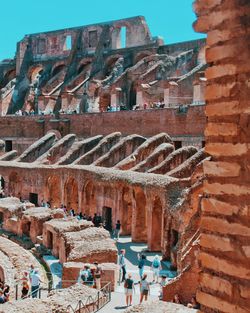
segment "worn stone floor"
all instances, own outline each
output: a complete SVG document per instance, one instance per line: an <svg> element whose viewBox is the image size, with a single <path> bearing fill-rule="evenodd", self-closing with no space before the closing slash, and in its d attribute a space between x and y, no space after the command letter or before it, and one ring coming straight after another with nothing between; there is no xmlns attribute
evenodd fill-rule
<svg viewBox="0 0 250 313"><path fill-rule="evenodd" d="M143 250L147 249L147 245L139 243L131 243L131 237L121 237L117 243L118 249L126 249L126 258L127 272L132 274L132 277L136 283L135 286L135 293L133 296L133 306L139 303L140 294L139 285L139 278L138 261L137 254ZM121 284L116 288L115 292L112 293L111 302L99 311L101 313L114 313L123 312L127 309L126 304L123 285ZM152 272L150 268L154 257L157 254L161 257L161 253L154 253L146 252L147 258L146 266L145 267L145 271L148 275L148 281L152 283L153 277ZM150 288L150 293L148 301L157 300L160 292L160 285L151 283ZM175 273L168 270L166 265L164 267L163 272L168 274L168 276L173 277Z"/></svg>

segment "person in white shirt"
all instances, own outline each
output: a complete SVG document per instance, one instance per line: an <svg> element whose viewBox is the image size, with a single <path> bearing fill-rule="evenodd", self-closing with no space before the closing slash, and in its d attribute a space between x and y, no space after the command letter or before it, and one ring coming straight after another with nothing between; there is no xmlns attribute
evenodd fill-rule
<svg viewBox="0 0 250 313"><path fill-rule="evenodd" d="M37 298L38 290L39 292L40 283L42 282L41 278L39 274L39 271L37 269L33 269L35 270L31 273L31 292L32 298Z"/></svg>

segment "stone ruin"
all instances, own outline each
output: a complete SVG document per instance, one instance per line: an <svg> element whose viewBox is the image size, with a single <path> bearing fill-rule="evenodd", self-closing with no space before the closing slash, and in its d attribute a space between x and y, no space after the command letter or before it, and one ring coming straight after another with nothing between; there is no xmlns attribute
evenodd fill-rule
<svg viewBox="0 0 250 313"><path fill-rule="evenodd" d="M51 202L52 210L40 208L29 209L20 217L18 230L23 231L29 229L30 234L34 234L33 227L35 227L37 238L31 235L34 241L45 245L62 263L71 262L92 263L96 260L102 263L116 263L117 251L106 230L92 227L91 222L60 218L60 210L56 209L63 203L70 209L93 216L94 212L101 215L106 222L106 227L110 230L114 227L116 220L121 219L122 235L131 235L133 242L146 242L150 251L162 251L164 259L171 260L172 265L179 275L171 283L165 297L167 301L182 285L183 300L188 301L196 291L199 268L196 258L199 249L200 223L200 198L204 176L202 170L203 161L209 159L204 150L189 146L175 150L172 139L164 132L149 138L137 135L123 136L118 132L106 136L97 136L80 141L73 133L59 139L54 133L49 133L26 149L22 154L15 156L7 161L0 161L0 171L5 183L5 189L8 194L28 199L36 205L43 200ZM41 220L41 229L37 226Z"/></svg>
<svg viewBox="0 0 250 313"><path fill-rule="evenodd" d="M170 259L177 268L179 275L165 289L163 299L168 300L176 291L187 297L197 289L196 295L203 313L248 313L250 308L249 247L249 106L248 100L249 88L247 82L249 78L249 1L226 0L197 0L193 6L199 18L195 24L196 30L207 33L206 61L212 65L207 68L205 74L207 85L205 94L207 123L205 132L206 142L205 153L190 147L183 149L172 149L172 143L167 136L157 135L140 143L133 152L117 155L108 144L116 138L115 144L119 144L119 134L98 138L93 138L83 144L84 148L78 148L62 150L62 154L45 153L54 145L52 137L48 136L24 153L10 153L1 157L0 170L9 193L28 198L35 202L42 199L55 199L55 207L62 201L73 207L93 213L95 209L106 217L112 224L118 218L129 222L124 224L123 234L131 234L134 241L146 241L151 251L161 249L165 258ZM167 312L192 312L193 310L167 303L157 302L157 304L144 304L128 310L127 312ZM105 89L116 75L120 75L118 82L131 72L122 73L123 60L118 56L114 71L101 80L97 78L86 92L88 99L90 90L95 92L97 86ZM166 64L173 64L174 60L161 56L156 58L162 72L169 70ZM105 95L99 103L104 107L112 101ZM94 139L98 141L95 146L85 150L85 146ZM67 264L69 273L75 271L76 265ZM60 110L62 102L60 96L54 107ZM147 82L138 88L151 89L151 83ZM156 229L154 216L161 216L159 225ZM132 211L133 223L123 212L127 213ZM141 62L131 69L135 72L144 63ZM6 81L10 82L16 75L12 72ZM6 100L6 112L13 102ZM169 85L169 91L176 84L174 79ZM154 71L145 69L146 76ZM136 99L140 99L142 94L138 91ZM118 100L113 96L112 105ZM151 56L145 56L146 63ZM113 209L111 219L109 208ZM137 223L138 218L144 222Z"/></svg>
<svg viewBox="0 0 250 313"><path fill-rule="evenodd" d="M19 110L41 114L60 113L105 112L108 107L112 110L139 108L151 108L156 102L166 107L172 107L187 104L204 104L204 88L205 84L204 69L206 68L204 54L205 41L201 39L177 44L165 45L162 38L152 37L144 17L139 16L126 19L42 33L27 35L18 43L15 59L11 60L4 60L0 65L0 115L12 114Z"/></svg>

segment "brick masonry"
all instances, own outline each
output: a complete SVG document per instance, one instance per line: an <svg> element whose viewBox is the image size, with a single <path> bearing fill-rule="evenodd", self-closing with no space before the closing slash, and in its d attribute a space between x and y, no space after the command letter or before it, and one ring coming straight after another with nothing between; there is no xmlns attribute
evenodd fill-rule
<svg viewBox="0 0 250 313"><path fill-rule="evenodd" d="M204 187L204 197L202 201L201 244L201 250L200 259L202 270L197 298L202 306L201 312L214 313L243 313L250 312L250 210L250 169L249 165L250 153L249 83L250 73L249 62L250 48L249 44L250 28L250 0L197 0L193 6L199 18L194 26L196 31L207 33L207 42L206 59L210 66L206 71L207 87L205 94L206 102L206 113L208 122L205 131L206 143L206 151L212 155L212 160L204 163L204 171L207 177Z"/></svg>

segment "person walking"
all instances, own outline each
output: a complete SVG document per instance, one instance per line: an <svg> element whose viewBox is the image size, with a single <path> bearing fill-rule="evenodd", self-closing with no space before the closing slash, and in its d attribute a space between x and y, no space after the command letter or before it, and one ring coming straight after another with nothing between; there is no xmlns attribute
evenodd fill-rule
<svg viewBox="0 0 250 313"><path fill-rule="evenodd" d="M127 306L131 306L132 304L133 291L135 291L134 282L132 279L132 275L130 274L128 274L128 278L126 279L124 284L126 299L126 304Z"/></svg>
<svg viewBox="0 0 250 313"><path fill-rule="evenodd" d="M29 275L27 271L26 270L23 274L23 276L21 280L22 282L22 288L21 292L22 292L21 298L23 299L27 298L29 291L30 288L29 283Z"/></svg>
<svg viewBox="0 0 250 313"><path fill-rule="evenodd" d="M147 274L144 274L141 280L140 285L140 305L142 302L144 298L145 300L146 301L147 301L150 290L150 286L148 281L147 280Z"/></svg>
<svg viewBox="0 0 250 313"><path fill-rule="evenodd" d="M146 261L146 256L143 254L138 254L138 263L139 273L140 279L142 279L144 272L144 268Z"/></svg>
<svg viewBox="0 0 250 313"><path fill-rule="evenodd" d="M96 289L100 290L101 288L101 277L103 272L101 266L97 263L99 262L94 262L94 264L96 267L94 273L94 277L95 281Z"/></svg>
<svg viewBox="0 0 250 313"><path fill-rule="evenodd" d="M121 282L124 282L126 278L126 270L125 255L125 249L121 249L120 252L118 260L118 263L120 267L120 269L122 272L122 278Z"/></svg>
<svg viewBox="0 0 250 313"><path fill-rule="evenodd" d="M153 260L151 267L151 268L153 272L153 282L154 282L158 283L159 281L159 276L161 268L161 263L158 255L156 255Z"/></svg>
<svg viewBox="0 0 250 313"><path fill-rule="evenodd" d="M115 237L117 241L119 240L119 236L121 228L121 225L120 220L117 220L117 222L115 226Z"/></svg>
<svg viewBox="0 0 250 313"><path fill-rule="evenodd" d="M37 298L37 295L40 287L40 283L42 282L41 278L39 274L39 271L36 269L32 272L31 277L31 294L32 298Z"/></svg>

